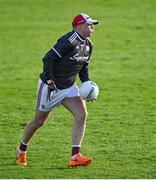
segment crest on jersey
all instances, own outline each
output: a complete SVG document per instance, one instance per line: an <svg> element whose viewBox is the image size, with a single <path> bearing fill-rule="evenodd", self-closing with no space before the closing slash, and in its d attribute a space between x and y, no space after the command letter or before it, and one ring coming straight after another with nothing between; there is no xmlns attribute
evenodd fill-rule
<svg viewBox="0 0 156 180"><path fill-rule="evenodd" d="M86 46L86 51L89 51L89 46Z"/></svg>

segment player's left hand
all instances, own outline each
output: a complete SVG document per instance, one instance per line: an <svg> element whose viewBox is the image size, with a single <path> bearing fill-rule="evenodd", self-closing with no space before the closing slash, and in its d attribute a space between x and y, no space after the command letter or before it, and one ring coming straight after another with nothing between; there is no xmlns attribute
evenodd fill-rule
<svg viewBox="0 0 156 180"><path fill-rule="evenodd" d="M85 101L90 102L92 102L96 100L96 99L89 100L89 99Z"/></svg>

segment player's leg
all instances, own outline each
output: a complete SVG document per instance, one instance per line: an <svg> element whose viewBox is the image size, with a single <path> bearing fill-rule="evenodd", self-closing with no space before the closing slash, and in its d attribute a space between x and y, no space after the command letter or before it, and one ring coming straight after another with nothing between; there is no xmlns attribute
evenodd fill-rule
<svg viewBox="0 0 156 180"><path fill-rule="evenodd" d="M28 144L34 134L38 129L39 128L44 125L44 124L46 121L49 114L49 112L42 112L37 110L34 118L28 125L25 130L24 134L23 139L19 147L16 151L17 151L17 159L16 163L22 165L27 165L26 155L27 149Z"/></svg>
<svg viewBox="0 0 156 180"><path fill-rule="evenodd" d="M47 119L49 114L49 112L42 112L37 110L34 118L28 125L25 130L23 138L23 142L24 144L28 144L30 140L33 135L37 130L39 128L42 126L43 126Z"/></svg>
<svg viewBox="0 0 156 180"><path fill-rule="evenodd" d="M43 81L39 80L38 85L37 97L36 106L36 111L34 119L29 123L25 130L21 145L20 145L19 149L22 153L22 151L26 151L26 146L29 142L31 138L38 128L42 126L45 122L49 114L50 110L49 106L51 105L47 102L47 86Z"/></svg>
<svg viewBox="0 0 156 180"><path fill-rule="evenodd" d="M87 115L87 110L85 102L81 97L77 96L78 97L73 97L65 98L63 102L63 105L72 113L74 117L74 121L72 135L73 139L72 152L72 157L69 163L70 166L87 165L91 163L92 162L92 158L88 157L83 157L80 152L80 147L84 136L86 123ZM76 162L75 160L76 157Z"/></svg>
<svg viewBox="0 0 156 180"><path fill-rule="evenodd" d="M36 111L34 119L29 123L25 130L24 135L22 141L20 145L17 149L17 159L16 163L18 164L25 165L27 164L26 159L26 153L28 144L33 135L37 130L40 127L45 123L50 111L49 109L49 105L47 101L46 102L47 94L47 85L45 84L40 80L39 79L38 86L38 90L36 106ZM40 108L44 107L44 109L43 110Z"/></svg>
<svg viewBox="0 0 156 180"><path fill-rule="evenodd" d="M71 98L67 98L63 101L63 105L72 113L74 117L74 121L72 134L73 138L73 145L81 145L82 140L85 132L85 128L87 115L87 111L85 103L85 101L84 101L79 97L69 97Z"/></svg>

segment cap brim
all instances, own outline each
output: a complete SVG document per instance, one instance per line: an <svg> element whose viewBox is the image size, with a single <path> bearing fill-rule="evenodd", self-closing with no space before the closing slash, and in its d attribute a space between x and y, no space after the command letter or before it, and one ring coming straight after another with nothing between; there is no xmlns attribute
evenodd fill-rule
<svg viewBox="0 0 156 180"><path fill-rule="evenodd" d="M94 24L95 25L96 25L100 22L96 21L92 23Z"/></svg>
<svg viewBox="0 0 156 180"><path fill-rule="evenodd" d="M96 25L99 23L97 20L89 19L85 22L88 24L89 24L93 25L91 24Z"/></svg>

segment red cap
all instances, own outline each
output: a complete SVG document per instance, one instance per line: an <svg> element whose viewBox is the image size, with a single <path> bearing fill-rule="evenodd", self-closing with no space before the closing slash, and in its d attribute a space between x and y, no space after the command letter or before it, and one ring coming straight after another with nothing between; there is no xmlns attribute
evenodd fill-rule
<svg viewBox="0 0 156 180"><path fill-rule="evenodd" d="M90 24L94 24L94 25L98 24L98 21L93 19L87 15L85 14L80 14L76 16L75 16L72 22L72 26L74 27L80 24L85 23Z"/></svg>

